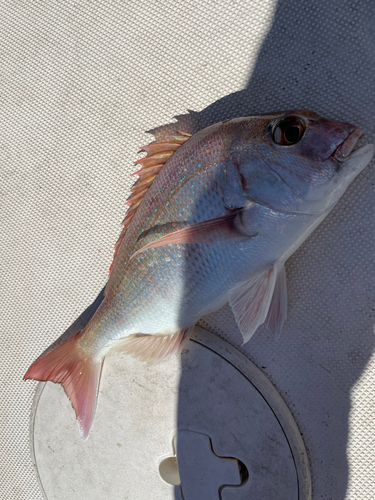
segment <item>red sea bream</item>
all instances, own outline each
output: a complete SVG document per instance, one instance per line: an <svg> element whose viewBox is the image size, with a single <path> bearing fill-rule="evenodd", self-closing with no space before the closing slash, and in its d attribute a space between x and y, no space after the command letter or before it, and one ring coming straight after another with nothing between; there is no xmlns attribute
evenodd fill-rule
<svg viewBox="0 0 375 500"><path fill-rule="evenodd" d="M83 330L37 360L26 373L25 379L48 380L62 384L75 410L84 440L89 434L95 413L102 363L110 349L121 349L148 362L155 362L180 351L183 340L198 320L229 302L245 342L249 340L260 324L264 323L278 336L286 319L287 305L285 262L332 209L353 180L369 164L374 152L373 144L354 150L362 131L350 124L328 120L307 109L227 120L209 127L193 135L166 136L165 141L144 146L147 156L137 162L140 167L138 181L133 187L123 231L118 242L104 299L89 323Z"/></svg>

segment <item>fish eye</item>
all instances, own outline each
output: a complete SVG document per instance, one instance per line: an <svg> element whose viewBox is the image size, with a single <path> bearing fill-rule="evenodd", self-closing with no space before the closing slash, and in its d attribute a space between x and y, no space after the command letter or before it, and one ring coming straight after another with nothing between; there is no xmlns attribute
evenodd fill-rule
<svg viewBox="0 0 375 500"><path fill-rule="evenodd" d="M273 141L277 144L285 146L293 145L299 142L303 136L306 128L305 122L300 118L296 116L289 116L282 119L276 123L273 129L272 134Z"/></svg>

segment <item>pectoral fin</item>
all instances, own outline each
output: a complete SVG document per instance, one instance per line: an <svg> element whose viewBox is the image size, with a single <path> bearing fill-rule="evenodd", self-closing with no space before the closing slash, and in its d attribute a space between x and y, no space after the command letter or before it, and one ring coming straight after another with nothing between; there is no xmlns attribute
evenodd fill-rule
<svg viewBox="0 0 375 500"><path fill-rule="evenodd" d="M238 236L247 237L254 236L245 234L241 229L240 216L243 209L236 210L229 214L213 219L201 222L173 232L147 244L135 252L130 259L143 252L152 248L154 249L163 246L173 244L193 244L210 243L227 238ZM235 219L239 219L238 223Z"/></svg>
<svg viewBox="0 0 375 500"><path fill-rule="evenodd" d="M251 279L242 284L232 291L229 297L229 302L240 330L244 339L244 344L248 341L262 323L267 319L267 326L275 332L275 334L279 333L286 316L286 297L285 272L279 264L274 264L269 268L251 277ZM277 281L277 289L274 288ZM278 274L281 274L278 280Z"/></svg>
<svg viewBox="0 0 375 500"><path fill-rule="evenodd" d="M276 340L280 337L282 328L287 316L287 289L285 268L283 264L278 271L276 281L272 298L265 323L265 324L269 331L273 332Z"/></svg>

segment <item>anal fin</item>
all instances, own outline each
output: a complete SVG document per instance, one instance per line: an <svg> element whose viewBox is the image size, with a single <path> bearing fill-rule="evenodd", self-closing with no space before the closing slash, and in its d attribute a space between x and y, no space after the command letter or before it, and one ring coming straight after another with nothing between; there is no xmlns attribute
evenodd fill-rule
<svg viewBox="0 0 375 500"><path fill-rule="evenodd" d="M150 364L155 364L169 357L174 354L180 354L184 340L190 335L194 327L192 325L191 327L185 328L174 334L134 334L119 341L117 349Z"/></svg>

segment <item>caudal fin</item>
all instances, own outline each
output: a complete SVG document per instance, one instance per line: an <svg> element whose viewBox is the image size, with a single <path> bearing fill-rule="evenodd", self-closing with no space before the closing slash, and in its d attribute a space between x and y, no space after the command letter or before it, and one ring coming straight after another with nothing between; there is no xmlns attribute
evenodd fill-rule
<svg viewBox="0 0 375 500"><path fill-rule="evenodd" d="M57 383L61 383L75 411L82 433L83 440L86 440L91 429L96 409L97 397L102 365L102 361L95 361L84 353L79 347L77 342L81 335L81 331L52 351L44 355L32 364L24 376L24 380L31 379L42 381L51 381Z"/></svg>

